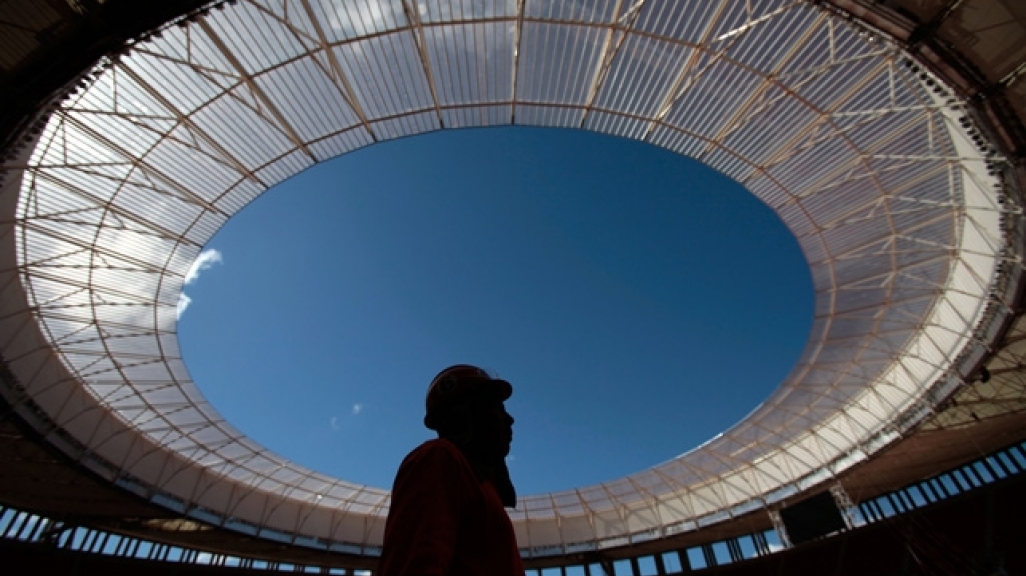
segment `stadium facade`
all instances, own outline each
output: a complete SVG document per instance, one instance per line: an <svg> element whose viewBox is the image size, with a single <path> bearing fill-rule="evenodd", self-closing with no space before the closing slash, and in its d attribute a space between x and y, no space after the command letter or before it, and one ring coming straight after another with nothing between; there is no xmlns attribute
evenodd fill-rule
<svg viewBox="0 0 1026 576"><path fill-rule="evenodd" d="M4 167L0 205L0 324L5 412L0 504L136 537L222 553L362 569L373 568L389 503L389 492L306 470L245 437L207 403L181 359L175 329L184 276L205 243L231 216L272 186L319 162L378 142L443 129L513 125L584 129L643 141L695 158L738 182L775 211L796 237L810 266L815 292L815 320L803 355L779 388L741 422L676 459L608 483L522 498L512 518L529 567L632 557L770 529L788 544L781 509L827 491L841 510L1026 439L1023 298L1026 66L1026 8L1013 0L930 2L421 0L290 0L158 3L10 0L0 5Z"/></svg>

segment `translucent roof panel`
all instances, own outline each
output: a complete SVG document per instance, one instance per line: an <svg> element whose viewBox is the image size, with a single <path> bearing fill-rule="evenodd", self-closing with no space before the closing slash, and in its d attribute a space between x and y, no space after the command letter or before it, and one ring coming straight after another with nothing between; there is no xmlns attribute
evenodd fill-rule
<svg viewBox="0 0 1026 576"><path fill-rule="evenodd" d="M8 360L34 403L73 438L86 463L166 506L223 523L257 525L263 534L355 545L371 554L380 545L389 493L302 468L252 442L216 413L190 379L175 342L176 310L185 274L202 247L224 222L264 190L317 162L381 141L442 129L509 124L580 128L637 139L695 158L739 182L778 213L798 240L810 267L816 294L814 326L800 360L774 393L737 425L673 460L607 484L523 497L513 517L525 555L616 545L709 525L822 482L867 457L916 423L958 386L1009 310L998 304L1014 272L998 263L1021 250L1005 230L1003 184L986 167L995 156L973 141L965 104L894 44L813 4L780 0L711 3L664 0L621 2L310 0L301 2L244 0L195 17L133 45L128 53L102 61L83 90L64 99L53 112L26 166L17 196L15 232L0 241L17 258L18 294L0 303L7 333L19 334Z"/></svg>

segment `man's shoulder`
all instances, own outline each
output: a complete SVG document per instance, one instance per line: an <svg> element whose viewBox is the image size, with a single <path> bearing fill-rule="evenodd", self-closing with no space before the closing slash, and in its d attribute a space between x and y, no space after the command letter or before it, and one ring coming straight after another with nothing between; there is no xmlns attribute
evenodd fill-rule
<svg viewBox="0 0 1026 576"><path fill-rule="evenodd" d="M415 478L421 479L435 477L440 478L446 478L453 482L457 478L462 478L468 481L473 477L473 472L468 461L454 444L444 439L436 439L425 442L416 448L406 456L399 468L396 479L397 485L404 479Z"/></svg>
<svg viewBox="0 0 1026 576"><path fill-rule="evenodd" d="M408 454L404 460L404 463L425 460L443 460L464 461L465 459L454 443L441 438L426 441Z"/></svg>

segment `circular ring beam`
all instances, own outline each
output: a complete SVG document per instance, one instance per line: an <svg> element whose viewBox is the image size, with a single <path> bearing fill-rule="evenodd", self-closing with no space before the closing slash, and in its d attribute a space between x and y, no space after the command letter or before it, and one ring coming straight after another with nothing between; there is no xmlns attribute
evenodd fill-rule
<svg viewBox="0 0 1026 576"><path fill-rule="evenodd" d="M162 30L103 61L53 112L27 162L7 166L22 175L5 183L4 220L16 222L12 233L0 237L3 265L0 323L8 362L30 401L17 404L24 415L37 410L54 424L48 439L112 482L180 513L250 534L331 550L376 555L389 503L387 491L332 478L295 465L246 438L208 404L181 362L175 330L176 310L186 272L206 241L234 214L273 185L319 162L377 142L436 130L478 126L525 125L583 129L641 140L699 160L737 181L777 212L798 240L811 269L816 295L815 321L803 356L779 388L739 424L676 459L609 483L522 498L512 517L525 556L546 556L625 545L693 530L783 501L863 461L914 425L961 385L992 344L1011 311L999 304L1017 281L1002 261L1021 252L1006 228L1004 191L992 165L1002 160L976 134L963 102L895 45L821 7L801 2L568 1L252 0L223 6Z"/></svg>

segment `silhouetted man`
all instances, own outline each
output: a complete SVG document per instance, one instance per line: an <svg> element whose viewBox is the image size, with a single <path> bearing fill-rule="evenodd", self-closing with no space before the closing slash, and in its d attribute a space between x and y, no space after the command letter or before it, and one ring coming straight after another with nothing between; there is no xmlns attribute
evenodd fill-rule
<svg viewBox="0 0 1026 576"><path fill-rule="evenodd" d="M505 461L511 445L513 420L502 403L512 395L512 386L506 381L493 378L480 368L467 365L456 365L442 371L432 381L427 392L425 425L438 433L439 438L424 443L406 457L399 468L393 487L391 505L385 528L384 546L377 576L523 576L524 572L511 522L503 506L515 507L516 496Z"/></svg>

